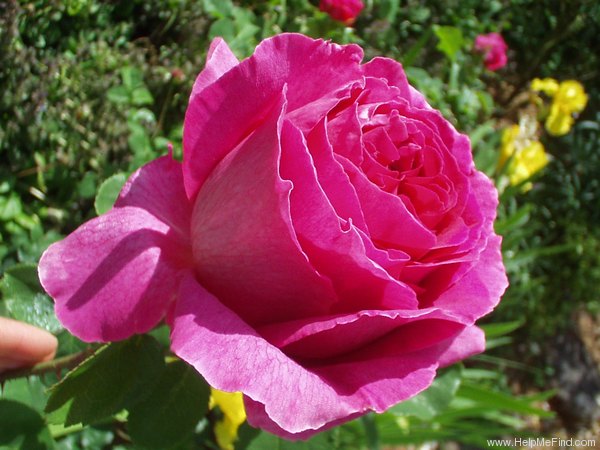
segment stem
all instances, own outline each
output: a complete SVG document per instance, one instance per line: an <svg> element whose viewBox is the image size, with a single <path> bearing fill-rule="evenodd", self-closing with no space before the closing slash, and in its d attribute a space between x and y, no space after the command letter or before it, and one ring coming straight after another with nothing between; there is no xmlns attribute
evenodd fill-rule
<svg viewBox="0 0 600 450"><path fill-rule="evenodd" d="M377 427L372 413L362 416L361 419L365 432L366 439L369 450L379 450L379 435Z"/></svg>
<svg viewBox="0 0 600 450"><path fill-rule="evenodd" d="M0 373L0 385L9 380L33 376L43 375L47 373L56 373L61 371L64 369L71 369L75 367L91 355L98 349L94 346L86 349L80 352L37 364L30 367L14 369Z"/></svg>

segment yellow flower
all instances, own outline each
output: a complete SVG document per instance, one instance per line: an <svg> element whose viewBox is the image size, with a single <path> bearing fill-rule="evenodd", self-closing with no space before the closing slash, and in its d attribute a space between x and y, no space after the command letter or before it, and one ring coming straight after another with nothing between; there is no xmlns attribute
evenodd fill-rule
<svg viewBox="0 0 600 450"><path fill-rule="evenodd" d="M566 135L569 132L574 122L573 115L579 113L585 108L588 98L582 85L578 82L574 80L566 80L560 84L557 91L554 95L548 118L546 119L545 126L549 133L556 136Z"/></svg>
<svg viewBox="0 0 600 450"><path fill-rule="evenodd" d="M554 102L559 103L571 111L577 113L581 112L586 106L588 98L582 85L577 80L566 80L560 84L557 92L554 97Z"/></svg>
<svg viewBox="0 0 600 450"><path fill-rule="evenodd" d="M500 155L498 163L498 167L502 168L506 162L514 154L515 148L515 141L519 133L520 129L518 125L512 125L511 127L504 129L501 139L501 144Z"/></svg>
<svg viewBox="0 0 600 450"><path fill-rule="evenodd" d="M569 110L557 103L553 103L550 109L550 113L545 122L545 127L549 133L555 136L561 136L567 134L570 130L574 122L574 119Z"/></svg>
<svg viewBox="0 0 600 450"><path fill-rule="evenodd" d="M511 185L517 185L523 182L545 167L549 161L548 156L542 144L538 141L533 141L526 147L517 152L516 152L507 169L509 180ZM530 185L525 187L526 191L531 187Z"/></svg>
<svg viewBox="0 0 600 450"><path fill-rule="evenodd" d="M237 432L239 427L246 419L246 415L243 403L243 396L240 392L230 393L217 390L211 388L211 395L209 403L210 410L218 406L223 415L222 419L215 424L214 430L216 439L219 446L222 450L234 450L234 443L237 439Z"/></svg>
<svg viewBox="0 0 600 450"><path fill-rule="evenodd" d="M559 83L555 79L549 78L540 79L536 77L531 83L531 90L538 92L543 92L547 95L551 97L558 91L559 87Z"/></svg>
<svg viewBox="0 0 600 450"><path fill-rule="evenodd" d="M503 131L501 142L500 156L498 166L501 169L508 162L506 169L510 184L514 186L522 183L546 166L549 160L548 156L543 146L537 139L537 123L534 117L526 115L520 118L519 125L513 125ZM525 184L523 190L527 190L531 188L531 184Z"/></svg>

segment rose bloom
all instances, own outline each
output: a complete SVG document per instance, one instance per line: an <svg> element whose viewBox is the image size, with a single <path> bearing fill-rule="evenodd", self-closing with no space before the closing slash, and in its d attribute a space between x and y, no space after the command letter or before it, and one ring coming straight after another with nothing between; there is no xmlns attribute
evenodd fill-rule
<svg viewBox="0 0 600 450"><path fill-rule="evenodd" d="M330 15L333 19L344 23L350 25L354 22L364 7L362 0L321 0L319 6L320 10Z"/></svg>
<svg viewBox="0 0 600 450"><path fill-rule="evenodd" d="M507 55L506 53L508 48L502 36L498 33L493 32L491 33L477 36L475 40L475 50L484 54L484 63L487 69L491 71L495 71L505 66L507 62Z"/></svg>
<svg viewBox="0 0 600 450"><path fill-rule="evenodd" d="M468 138L459 133L408 82L400 63L381 57L362 65L363 50L355 45L342 46L296 34L282 34L261 42L251 57L239 63L224 41L218 38L211 43L205 67L194 84L185 118L183 164L166 155L146 165L130 177L112 210L86 223L44 253L39 270L42 284L56 302L56 313L68 330L85 341L113 341L149 331L164 320L171 327L172 351L197 369L213 388L229 392L242 391L249 424L287 438L298 439L372 411L381 412L429 387L438 369L484 350L484 333L473 323L494 308L507 284L500 251L500 238L492 231L498 195L490 180L474 167Z"/></svg>

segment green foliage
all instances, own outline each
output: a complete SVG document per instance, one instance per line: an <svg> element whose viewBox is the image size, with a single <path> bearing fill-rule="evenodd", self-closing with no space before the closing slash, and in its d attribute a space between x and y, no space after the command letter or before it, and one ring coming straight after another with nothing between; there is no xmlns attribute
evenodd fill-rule
<svg viewBox="0 0 600 450"><path fill-rule="evenodd" d="M113 175L104 181L100 186L97 193L94 204L95 210L98 215L103 214L112 208L122 188L126 181L126 175L122 173L118 173Z"/></svg>
<svg viewBox="0 0 600 450"><path fill-rule="evenodd" d="M516 432L525 435L525 424L518 416L527 414L549 418L553 414L532 405L551 396L552 392L534 397L514 397L504 385L505 381L499 372L475 369L455 368L436 378L431 387L412 399L400 404L377 418L378 426L382 442L392 445L418 444L432 441L445 442L459 442L479 448L488 448L487 440L504 436Z"/></svg>
<svg viewBox="0 0 600 450"><path fill-rule="evenodd" d="M48 429L41 415L33 409L16 401L0 399L0 423L3 425L0 428L0 446L6 446L13 449L32 450L44 450L54 448L53 442Z"/></svg>
<svg viewBox="0 0 600 450"><path fill-rule="evenodd" d="M54 314L52 301L43 291L39 283L37 272L37 266L33 264L22 264L13 266L5 272L4 276L0 282L0 289L3 298L5 310L12 318L33 324L54 333L63 329Z"/></svg>
<svg viewBox="0 0 600 450"><path fill-rule="evenodd" d="M437 377L431 387L419 395L397 405L389 410L390 413L400 416L409 415L425 421L432 419L447 407L456 394L456 392L460 385L461 377L461 367L456 367Z"/></svg>
<svg viewBox="0 0 600 450"><path fill-rule="evenodd" d="M125 341L111 344L104 347L70 373L52 388L45 410L49 415L49 420L53 423L63 423L67 426L79 423L88 424L97 422L110 416L141 401L157 383L164 369L162 354L158 343L150 336L138 336Z"/></svg>
<svg viewBox="0 0 600 450"><path fill-rule="evenodd" d="M208 412L209 389L206 383L193 368L182 361L176 361L167 365L158 382L146 398L129 409L128 426L129 433L134 441L145 448L154 449L167 449L176 446L192 434L198 423Z"/></svg>
<svg viewBox="0 0 600 450"><path fill-rule="evenodd" d="M459 28L448 26L434 26L433 29L435 34L439 40L439 42L436 48L444 53L451 61L455 61L458 53L464 45L465 41L463 37L462 32Z"/></svg>

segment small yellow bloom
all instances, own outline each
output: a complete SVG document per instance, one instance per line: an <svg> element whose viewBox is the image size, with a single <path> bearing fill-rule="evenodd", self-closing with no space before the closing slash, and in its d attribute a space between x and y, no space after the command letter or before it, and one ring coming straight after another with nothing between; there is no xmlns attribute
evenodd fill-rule
<svg viewBox="0 0 600 450"><path fill-rule="evenodd" d="M575 80L566 80L560 84L557 92L554 97L554 102L561 104L564 108L569 110L574 113L579 113L584 109L587 103L588 99L582 84Z"/></svg>
<svg viewBox="0 0 600 450"><path fill-rule="evenodd" d="M574 119L569 109L566 108L562 105L554 101L550 109L550 113L546 119L545 123L545 127L549 133L555 136L561 136L568 133L574 123Z"/></svg>
<svg viewBox="0 0 600 450"><path fill-rule="evenodd" d="M505 129L502 134L501 140L501 144L500 155L498 163L498 167L502 168L511 156L513 156L515 149L515 142L519 134L520 129L518 125L513 125Z"/></svg>
<svg viewBox="0 0 600 450"><path fill-rule="evenodd" d="M537 139L537 122L533 116L526 115L521 117L518 125L514 125L505 129L502 135L500 154L498 165L500 169L508 162L506 170L511 185L518 185L522 183L546 166L549 160L548 156L543 146ZM531 184L523 186L525 190L531 189Z"/></svg>
<svg viewBox="0 0 600 450"><path fill-rule="evenodd" d="M211 395L209 403L210 410L218 406L224 417L216 423L214 429L216 439L219 446L222 450L234 450L234 443L237 439L237 432L239 427L246 419L246 415L243 402L243 396L241 392L230 393L217 390L211 388Z"/></svg>
<svg viewBox="0 0 600 450"><path fill-rule="evenodd" d="M543 92L547 95L551 97L555 95L559 88L559 83L555 79L549 78L540 79L536 77L531 83L531 89L536 92Z"/></svg>
<svg viewBox="0 0 600 450"><path fill-rule="evenodd" d="M560 83L556 91L553 95L552 104L550 108L550 112L545 122L545 126L549 133L556 136L561 136L567 134L570 130L574 122L574 115L582 111L587 104L588 98L582 85L578 82L574 80L567 80Z"/></svg>
<svg viewBox="0 0 600 450"><path fill-rule="evenodd" d="M527 146L516 153L510 163L507 169L509 176L510 185L517 185L525 181L545 167L549 161L548 156L542 144L538 141L534 141Z"/></svg>

